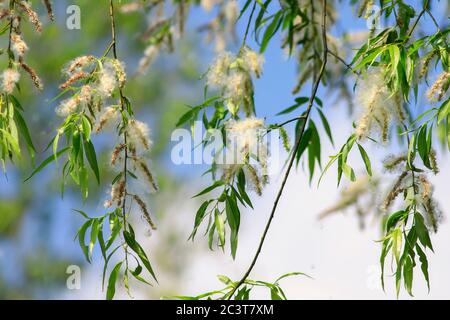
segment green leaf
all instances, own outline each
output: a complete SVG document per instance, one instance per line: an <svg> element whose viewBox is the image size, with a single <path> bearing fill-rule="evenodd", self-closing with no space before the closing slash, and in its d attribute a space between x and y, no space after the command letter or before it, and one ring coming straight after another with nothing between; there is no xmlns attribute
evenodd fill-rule
<svg viewBox="0 0 450 320"><path fill-rule="evenodd" d="M238 233L240 225L240 212L236 202L233 198L227 196L226 201L226 212L228 223L231 229L230 236L231 252L233 259L235 259L237 250L238 242Z"/></svg>
<svg viewBox="0 0 450 320"><path fill-rule="evenodd" d="M225 184L224 183L224 182L220 180L215 182L210 186L206 188L199 193L192 197L193 198L195 198L210 192L211 191Z"/></svg>
<svg viewBox="0 0 450 320"><path fill-rule="evenodd" d="M177 123L176 122L176 127L179 127L197 116L198 112L201 108L199 107L194 107L181 116Z"/></svg>
<svg viewBox="0 0 450 320"><path fill-rule="evenodd" d="M405 287L408 293L412 296L413 296L412 292L413 274L413 262L409 256L407 256L403 268L403 275L404 279Z"/></svg>
<svg viewBox="0 0 450 320"><path fill-rule="evenodd" d="M96 242L97 241L99 232L100 224L98 219L94 219L92 225L90 237L89 252L90 257L92 258L92 252Z"/></svg>
<svg viewBox="0 0 450 320"><path fill-rule="evenodd" d="M425 279L427 283L428 291L430 291L430 286L428 270L428 261L425 253L420 247L417 243L416 245L416 251L419 256L419 260L421 264L421 269Z"/></svg>
<svg viewBox="0 0 450 320"><path fill-rule="evenodd" d="M296 102L297 103L287 108L276 114L277 116L280 115L286 114L291 112L295 110L301 106L309 101L309 98L307 97L299 97L295 99Z"/></svg>
<svg viewBox="0 0 450 320"><path fill-rule="evenodd" d="M262 53L265 51L270 40L273 37L280 26L281 25L283 12L284 11L280 10L274 16L271 22L266 29L265 33L264 33L260 48L260 53Z"/></svg>
<svg viewBox="0 0 450 320"><path fill-rule="evenodd" d="M107 300L112 300L115 294L115 289L117 278L118 276L123 262L119 262L113 269L110 275L108 283L107 292L106 296Z"/></svg>
<svg viewBox="0 0 450 320"><path fill-rule="evenodd" d="M277 289L276 288L272 288L270 289L271 295L271 300L283 300L278 293Z"/></svg>
<svg viewBox="0 0 450 320"><path fill-rule="evenodd" d="M84 142L84 148L86 156L86 157L91 168L95 175L98 184L100 184L100 176L98 164L95 149L91 141L90 140Z"/></svg>
<svg viewBox="0 0 450 320"><path fill-rule="evenodd" d="M18 111L14 113L14 115L15 121L18 126L19 130L21 133L21 135L25 140L29 148L34 152L36 152L30 133L25 121L20 113Z"/></svg>
<svg viewBox="0 0 450 320"><path fill-rule="evenodd" d="M25 182L29 180L36 174L42 170L44 168L50 163L54 161L55 159L59 157L67 151L71 149L71 147L67 147L59 151L54 155L51 156L46 159L36 168L28 178L23 181Z"/></svg>
<svg viewBox="0 0 450 320"><path fill-rule="evenodd" d="M350 181L355 182L356 180L356 176L354 170L350 166L345 163L343 163L342 166L342 170L345 175Z"/></svg>
<svg viewBox="0 0 450 320"><path fill-rule="evenodd" d="M83 136L85 141L90 141L90 139L92 128L91 124L88 118L84 115L82 117L82 124Z"/></svg>
<svg viewBox="0 0 450 320"><path fill-rule="evenodd" d="M321 109L317 109L317 110L322 121L322 123L324 127L325 131L333 146L334 146L334 142L330 126L328 121Z"/></svg>
<svg viewBox="0 0 450 320"><path fill-rule="evenodd" d="M414 214L414 224L416 228L417 235L419 240L425 248L427 247L431 249L433 252L433 249L429 235L429 232L424 222L424 218L423 217L420 213L416 212Z"/></svg>
<svg viewBox="0 0 450 320"><path fill-rule="evenodd" d="M225 234L224 221L222 216L218 210L216 208L215 213L215 226L217 230L219 238L219 246L224 247L225 243Z"/></svg>
<svg viewBox="0 0 450 320"><path fill-rule="evenodd" d="M389 216L386 222L386 232L390 232L392 228L394 228L399 221L404 219L407 217L408 213L408 212L402 210L394 213Z"/></svg>
<svg viewBox="0 0 450 320"><path fill-rule="evenodd" d="M111 258L118 249L123 247L120 245L118 246L112 250L106 258L104 262L103 270L102 275L102 289L104 292L104 288L106 273L108 265L109 262Z"/></svg>
<svg viewBox="0 0 450 320"><path fill-rule="evenodd" d="M366 169L367 172L369 176L372 176L372 171L371 162L369 158L367 153L363 147L358 143L359 144L357 144L362 158L364 162Z"/></svg>
<svg viewBox="0 0 450 320"><path fill-rule="evenodd" d="M11 150L16 156L16 157L20 159L21 155L19 144L18 139L17 141L17 136L13 136L12 134L5 130L1 128L0 127L0 132L3 133L4 138L6 139L8 144L11 146Z"/></svg>
<svg viewBox="0 0 450 320"><path fill-rule="evenodd" d="M75 209L71 209L74 211L78 213L84 217L86 219L91 219L85 212L80 210Z"/></svg>
<svg viewBox="0 0 450 320"><path fill-rule="evenodd" d="M85 235L87 231L88 228L92 225L93 221L92 219L90 220L89 220L82 225L78 231L76 237L78 237L79 243L80 248L81 248L84 255L86 259L89 263L91 262L90 260L89 249L87 245L85 243Z"/></svg>
<svg viewBox="0 0 450 320"><path fill-rule="evenodd" d="M447 99L441 106L439 109L438 116L438 122L436 123L440 124L450 113L450 99Z"/></svg>
<svg viewBox="0 0 450 320"><path fill-rule="evenodd" d="M202 204L197 211L194 224L194 228L189 238L190 239L194 240L195 235L197 230L204 218L206 210L208 207L210 203L210 201L208 200L202 203Z"/></svg>
<svg viewBox="0 0 450 320"><path fill-rule="evenodd" d="M384 289L384 266L386 257L388 253L392 247L392 238L389 236L383 241L381 254L380 257L381 276L381 280L383 291Z"/></svg>
<svg viewBox="0 0 450 320"><path fill-rule="evenodd" d="M148 258L145 252L138 242L137 243L134 237L134 232L124 231L123 234L126 242L129 246L139 257L141 261L156 282L158 282L155 274ZM130 230L131 231L132 231L131 226L129 226Z"/></svg>

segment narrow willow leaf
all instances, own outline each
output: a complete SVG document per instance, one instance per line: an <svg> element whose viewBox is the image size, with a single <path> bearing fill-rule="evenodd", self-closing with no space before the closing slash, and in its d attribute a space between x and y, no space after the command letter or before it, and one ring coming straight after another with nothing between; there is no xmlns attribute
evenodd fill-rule
<svg viewBox="0 0 450 320"><path fill-rule="evenodd" d="M317 110L322 121L322 123L324 127L326 133L329 139L333 146L334 146L334 142L331 130L331 128L328 121L326 117L322 111L321 109L317 109Z"/></svg>
<svg viewBox="0 0 450 320"><path fill-rule="evenodd" d="M394 213L389 216L386 222L386 232L389 232L396 226L397 222L398 222L408 216L408 212L402 210Z"/></svg>
<svg viewBox="0 0 450 320"><path fill-rule="evenodd" d="M358 143L359 144L357 144L362 158L364 162L366 169L367 172L369 176L372 176L372 171L371 162L369 158L367 153L363 147Z"/></svg>
<svg viewBox="0 0 450 320"><path fill-rule="evenodd" d="M264 33L260 48L260 53L263 53L266 49L270 40L275 34L281 25L283 12L284 11L280 10L274 16L271 22L266 29L265 33Z"/></svg>
<svg viewBox="0 0 450 320"><path fill-rule="evenodd" d="M95 175L98 184L100 184L100 174L95 149L91 141L89 140L84 142L84 148L86 156L86 157L91 168Z"/></svg>
<svg viewBox="0 0 450 320"><path fill-rule="evenodd" d="M84 255L88 263L92 262L90 260L89 249L87 245L85 243L85 235L87 231L88 228L92 225L93 221L92 219L84 223L78 231L76 237L78 237L79 243L80 248L81 248Z"/></svg>
<svg viewBox="0 0 450 320"><path fill-rule="evenodd" d="M29 180L36 174L42 170L44 168L50 163L60 156L66 152L71 149L71 147L67 147L59 151L55 154L55 156L53 155L44 160L32 173L28 178L23 181L25 182Z"/></svg>
<svg viewBox="0 0 450 320"><path fill-rule="evenodd" d="M214 183L214 184L206 188L199 193L192 197L193 198L195 198L210 192L215 189L225 184L224 183L224 182L220 180L215 182Z"/></svg>
<svg viewBox="0 0 450 320"><path fill-rule="evenodd" d="M216 208L215 213L215 226L217 230L219 238L219 246L223 248L225 245L225 234L224 221L222 216L218 210Z"/></svg>
<svg viewBox="0 0 450 320"><path fill-rule="evenodd" d="M419 257L419 260L421 264L421 269L425 279L427 283L428 291L430 291L430 286L428 270L428 261L425 253L420 247L417 243L416 245L416 251Z"/></svg>
<svg viewBox="0 0 450 320"><path fill-rule="evenodd" d="M139 257L141 261L151 275L157 283L157 279L149 260L145 252L139 243L137 243L134 237L134 233L130 226L130 232L126 231L123 232L124 238L126 242L129 246Z"/></svg>
<svg viewBox="0 0 450 320"><path fill-rule="evenodd" d="M427 247L431 249L433 252L433 249L429 235L429 232L424 222L424 218L423 217L420 213L416 212L414 215L414 223L419 241L420 241L425 248Z"/></svg>
<svg viewBox="0 0 450 320"><path fill-rule="evenodd" d="M14 117L16 124L17 124L22 137L24 138L27 144L27 145L31 151L36 152L35 146L34 145L26 123L21 114L18 111L14 113Z"/></svg>
<svg viewBox="0 0 450 320"><path fill-rule="evenodd" d="M202 203L202 204L197 211L195 218L194 227L194 228L189 238L190 239L194 240L197 230L204 218L206 210L208 207L210 203L210 201L208 200Z"/></svg>
<svg viewBox="0 0 450 320"><path fill-rule="evenodd" d="M116 285L117 278L120 272L121 267L123 262L119 262L113 269L111 273L109 278L106 296L107 300L112 300L115 294L116 288L115 289Z"/></svg>
<svg viewBox="0 0 450 320"><path fill-rule="evenodd" d="M89 251L89 255L92 259L92 252L96 242L97 242L100 226L99 220L98 219L94 219L92 225L90 237Z"/></svg>

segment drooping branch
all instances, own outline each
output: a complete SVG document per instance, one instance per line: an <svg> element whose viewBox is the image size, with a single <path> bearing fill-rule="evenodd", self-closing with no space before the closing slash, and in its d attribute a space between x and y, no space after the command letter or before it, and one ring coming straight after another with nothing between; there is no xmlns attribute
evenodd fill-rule
<svg viewBox="0 0 450 320"><path fill-rule="evenodd" d="M126 130L123 130L124 146L124 156L123 173L122 175L125 186L125 195L122 202L122 213L124 221L124 229L126 230L127 226L126 213L126 206L127 184L127 175L128 171L127 167L128 163L128 156L127 135ZM118 59L117 49L116 30L116 24L114 10L114 5L113 0L109 0L110 4L109 5L109 9L111 25L111 34L112 40L110 48L108 50L112 49L113 55L115 59ZM125 108L125 101L122 87L119 87L120 102L120 106L122 113L126 111ZM122 118L122 121L126 120Z"/></svg>
<svg viewBox="0 0 450 320"><path fill-rule="evenodd" d="M323 48L322 57L322 65L313 85L312 92L309 101L307 109L305 113L305 119L298 135L283 179L279 190L277 194L268 220L258 246L257 250L251 263L241 280L235 285L228 295L228 299L231 299L240 286L243 285L251 273L255 266L262 250L264 244L269 230L277 209L287 181L293 167L294 162L296 158L296 154L302 141L306 126L307 121L309 118L316 95L327 64L328 52L328 48L326 34L326 23L327 15L326 10L327 4L327 0L322 0L322 25L321 23Z"/></svg>

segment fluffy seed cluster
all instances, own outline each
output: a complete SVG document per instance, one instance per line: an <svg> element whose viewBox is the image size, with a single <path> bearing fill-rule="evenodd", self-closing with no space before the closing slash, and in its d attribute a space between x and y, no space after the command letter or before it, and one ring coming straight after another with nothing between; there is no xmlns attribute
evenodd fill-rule
<svg viewBox="0 0 450 320"><path fill-rule="evenodd" d="M263 120L252 117L241 120L229 120L226 125L227 147L226 147L223 161L220 165L222 172L222 179L229 182L242 168L252 188L261 196L263 188L267 183L268 179L267 165L268 157L268 149L262 138L262 134L266 128Z"/></svg>
<svg viewBox="0 0 450 320"><path fill-rule="evenodd" d="M133 119L128 122L127 134L130 140L130 142L136 150L147 151L151 148L152 143L149 137L150 130L147 124L137 120Z"/></svg>
<svg viewBox="0 0 450 320"><path fill-rule="evenodd" d="M96 120L96 133L100 132L105 126L115 121L118 115L118 106L111 106L103 109L102 107L118 88L123 88L126 81L126 74L124 64L120 61L116 59L107 59L100 61L91 55L85 55L74 59L62 70L67 80L59 87L63 90L70 88L74 89L74 95L68 99L62 101L56 110L57 114L65 117L75 112L86 111Z"/></svg>
<svg viewBox="0 0 450 320"><path fill-rule="evenodd" d="M264 58L246 46L245 48L240 51L239 55L235 56L227 52L220 53L209 69L206 75L207 85L220 90L225 98L228 108L232 114L236 114L241 107L244 110L247 116L251 116L254 112L253 99L253 85L251 75L253 74L257 77L261 76Z"/></svg>
<svg viewBox="0 0 450 320"><path fill-rule="evenodd" d="M264 63L264 57L260 54L259 54L252 50L247 47L244 47L242 55L242 59L246 69L254 73L258 78L261 76L262 72L262 66Z"/></svg>
<svg viewBox="0 0 450 320"><path fill-rule="evenodd" d="M160 48L159 46L155 45L152 44L145 49L144 54L140 61L139 60L138 73L142 75L146 73L149 68L156 58L159 52Z"/></svg>
<svg viewBox="0 0 450 320"><path fill-rule="evenodd" d="M20 74L17 70L10 68L9 68L5 70L1 76L2 84L2 90L7 93L10 94L12 93L14 89L20 78Z"/></svg>
<svg viewBox="0 0 450 320"><path fill-rule="evenodd" d="M37 32L42 32L42 24L37 13L32 9L31 2L25 1L19 1L11 2L12 6L7 5L6 1L0 1L0 20L7 18L10 22L11 26L9 36L9 41L10 45L8 50L9 56L9 68L3 72L1 76L2 80L2 88L5 93L11 94L13 91L20 77L18 71L20 68L30 76L33 83L38 89L42 89L43 87L41 80L33 68L28 65L25 61L25 55L29 48L22 36L21 27L23 16L27 17L29 21L33 24ZM45 0L44 4L50 16L53 16L52 6L50 0Z"/></svg>
<svg viewBox="0 0 450 320"><path fill-rule="evenodd" d="M27 45L19 34L14 33L12 34L11 35L11 48L15 56L22 58L25 54L28 49L28 47Z"/></svg>
<svg viewBox="0 0 450 320"><path fill-rule="evenodd" d="M424 174L417 177L419 193L416 197L416 203L422 206L425 213L424 217L428 228L433 231L437 233L439 225L441 223L443 216L442 212L437 203L433 197L433 187Z"/></svg>
<svg viewBox="0 0 450 320"><path fill-rule="evenodd" d="M401 195L406 196L409 188L413 187L415 191L415 203L417 207L423 209L425 220L429 229L435 232L437 231L438 226L442 219L442 214L437 203L433 197L433 187L425 175L423 174L413 177L410 170L406 170L407 155L400 155L398 156L390 156L383 162L385 169L389 172L399 172L384 200L381 209L384 211L388 211L392 206L395 200ZM438 171L437 167L432 169L435 174Z"/></svg>
<svg viewBox="0 0 450 320"><path fill-rule="evenodd" d="M104 97L110 97L115 89L118 87L118 83L117 79L119 75L118 74L116 69L114 66L114 64L108 61L108 62L103 65L103 69L101 70L100 75L98 81L98 87L97 89L100 94Z"/></svg>
<svg viewBox="0 0 450 320"><path fill-rule="evenodd" d="M29 21L33 24L37 32L42 32L42 24L37 13L33 10L30 3L26 1L19 1L18 4L28 17Z"/></svg>
<svg viewBox="0 0 450 320"><path fill-rule="evenodd" d="M371 133L371 131L377 131L381 137L382 142L386 142L388 139L390 125L393 119L403 121L405 117L402 104L402 98L400 93L391 93L385 83L382 68L376 68L365 74L362 80L358 85L355 95L357 105L361 107L362 111L357 123L356 134L359 139L367 138Z"/></svg>
<svg viewBox="0 0 450 320"><path fill-rule="evenodd" d="M444 97L446 92L447 92L450 85L450 71L445 71L441 73L437 79L432 85L427 92L427 98L431 101L441 101Z"/></svg>
<svg viewBox="0 0 450 320"><path fill-rule="evenodd" d="M110 106L106 108L105 108L104 112L103 112L98 121L95 128L96 133L98 133L104 129L104 128L113 123L118 119L119 113L119 106Z"/></svg>

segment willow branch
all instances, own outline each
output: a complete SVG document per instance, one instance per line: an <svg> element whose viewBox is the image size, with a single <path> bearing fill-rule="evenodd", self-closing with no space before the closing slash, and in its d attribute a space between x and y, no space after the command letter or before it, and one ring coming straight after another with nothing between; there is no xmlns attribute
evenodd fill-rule
<svg viewBox="0 0 450 320"><path fill-rule="evenodd" d="M359 75L359 73L352 68L350 64L349 64L341 57L336 53L330 50L326 50L328 51L326 52L335 58L340 62L349 70L353 72L354 74Z"/></svg>
<svg viewBox="0 0 450 320"><path fill-rule="evenodd" d="M409 38L412 34L418 24L418 23L424 14L427 12L428 8L429 0L427 0L424 2L424 6L423 9L419 14L412 27L409 31L407 35L407 38Z"/></svg>
<svg viewBox="0 0 450 320"><path fill-rule="evenodd" d="M123 172L122 174L125 188L124 193L121 210L122 212L124 227L125 232L127 229L127 217L126 208L127 188L128 158L129 158L127 141L127 137L126 130L123 130L124 146L125 144L124 153L124 157ZM109 12L111 24L111 35L112 39L111 44L108 48L107 53L112 49L113 56L117 61L118 57L117 51L116 30L116 24L114 12L114 5L113 0L109 0ZM125 105L125 101L122 87L119 87L120 103L120 107L123 114L126 110ZM128 270L128 250L126 244L124 248L125 253L126 267ZM122 115L122 120L124 123L124 119Z"/></svg>
<svg viewBox="0 0 450 320"><path fill-rule="evenodd" d="M306 124L311 112L313 104L317 94L318 89L326 67L328 54L328 50L326 34L326 19L327 15L326 12L327 0L322 0L322 40L323 44L322 63L318 76L317 76L313 85L312 92L305 115L305 121L304 121L299 134L297 138L283 179L279 190L277 194L268 220L261 238L255 255L249 267L242 278L229 294L228 299L230 299L242 284L243 285L251 273L257 262L272 222L287 181L293 166L301 142L305 131Z"/></svg>

